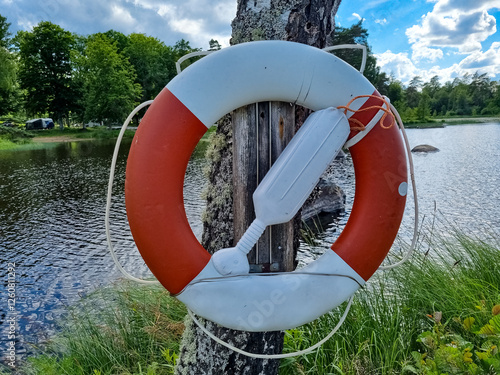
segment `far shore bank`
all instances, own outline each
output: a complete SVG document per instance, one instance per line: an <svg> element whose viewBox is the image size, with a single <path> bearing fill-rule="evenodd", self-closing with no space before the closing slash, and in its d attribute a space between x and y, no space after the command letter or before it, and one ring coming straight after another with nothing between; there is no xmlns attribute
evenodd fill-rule
<svg viewBox="0 0 500 375"><path fill-rule="evenodd" d="M68 142L83 141L87 141L95 139L93 138L77 138L73 136L58 135L56 136L39 137L35 137L31 140L35 143L59 143Z"/></svg>
<svg viewBox="0 0 500 375"><path fill-rule="evenodd" d="M442 118L432 118L428 121L422 122L408 122L404 123L406 128L437 128L447 126L459 125L470 124L498 123L500 123L500 117L468 117L464 117Z"/></svg>

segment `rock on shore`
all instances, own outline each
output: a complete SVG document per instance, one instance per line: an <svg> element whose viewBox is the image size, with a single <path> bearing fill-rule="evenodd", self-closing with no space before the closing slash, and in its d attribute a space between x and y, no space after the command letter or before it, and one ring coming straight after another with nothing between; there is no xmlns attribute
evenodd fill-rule
<svg viewBox="0 0 500 375"><path fill-rule="evenodd" d="M314 189L311 194L302 207L302 220L306 221L319 215L327 213L330 214L343 212L345 208L345 202L346 196L342 189L332 182L322 179L321 178L317 185Z"/></svg>
<svg viewBox="0 0 500 375"><path fill-rule="evenodd" d="M425 144L421 144L423 145L418 145L414 147L411 151L412 152L425 152L423 153L432 152L436 152L440 151L439 149L433 146Z"/></svg>

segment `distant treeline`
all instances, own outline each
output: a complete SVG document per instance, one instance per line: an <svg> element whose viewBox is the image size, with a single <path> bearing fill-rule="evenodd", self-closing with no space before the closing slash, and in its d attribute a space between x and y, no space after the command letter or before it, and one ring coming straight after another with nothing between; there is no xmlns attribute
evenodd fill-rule
<svg viewBox="0 0 500 375"><path fill-rule="evenodd" d="M137 103L154 98L161 90L176 74L175 62L183 55L199 50L190 46L189 42L181 40L173 46L167 46L156 38L140 34L125 35L112 30L87 36L76 35L50 22L41 22L30 31L20 31L12 38L8 30L10 25L5 18L0 15L0 116L15 115L20 118L34 116L49 116L59 123L79 123L96 122L110 124L122 122ZM209 45L214 49L220 48L217 41L212 40Z"/></svg>
<svg viewBox="0 0 500 375"><path fill-rule="evenodd" d="M154 37L138 34L125 35L114 30L85 36L74 34L50 22L41 22L30 31L20 31L13 37L9 32L9 24L6 18L0 15L0 116L14 116L20 118L47 116L52 117L58 124L69 124L95 122L107 124L120 123L138 103L154 98L176 74L175 63L182 55L199 50L191 47L188 41L181 40L173 46L168 46ZM359 43L368 46L368 57L365 75L381 93L388 96L406 121L424 121L432 116L477 115L500 115L500 93L498 82L492 81L484 74L467 75L442 85L437 76L426 82L416 76L407 87L397 80L381 71L369 49L367 40L368 34L360 22L348 28L337 27L330 44ZM357 67L362 63L360 53L352 50L334 52L340 57ZM218 41L210 40L210 49L220 49Z"/></svg>
<svg viewBox="0 0 500 375"><path fill-rule="evenodd" d="M348 28L337 27L332 41L332 45L358 43L368 47L368 55L366 67L364 74L382 95L388 96L406 122L417 122L426 121L434 116L491 116L500 115L500 85L498 81L493 81L485 74L476 73L471 75L467 74L441 85L439 76L433 76L429 82L424 82L420 76L414 77L407 86L379 69L376 63L376 58L372 55L367 41L368 33L360 22ZM355 67L359 67L361 63L361 53L353 50L345 50L334 53Z"/></svg>

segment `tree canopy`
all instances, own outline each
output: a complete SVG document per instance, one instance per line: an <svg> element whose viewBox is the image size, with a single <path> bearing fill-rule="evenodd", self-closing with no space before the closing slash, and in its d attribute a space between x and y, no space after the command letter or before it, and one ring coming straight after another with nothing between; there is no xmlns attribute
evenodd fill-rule
<svg viewBox="0 0 500 375"><path fill-rule="evenodd" d="M387 95L387 93L389 82L389 78L386 73L380 71L380 67L377 66L377 62L371 51L371 48L368 43L368 31L362 25L362 19L359 22L348 28L341 27L339 26L335 28L335 32L331 40L331 45L354 44L364 45L367 49L367 57L365 69L363 73L366 78L374 85L381 94ZM354 67L358 69L362 66L362 50L353 49L335 50L335 55L347 62Z"/></svg>
<svg viewBox="0 0 500 375"><path fill-rule="evenodd" d="M32 32L20 31L15 38L15 42L19 56L19 80L21 88L25 90L26 101L25 108L29 114L48 113L57 120L66 117L71 110L76 99L76 94L72 84L73 70L71 58L71 52L75 44L75 35L50 22L44 21L35 26Z"/></svg>
<svg viewBox="0 0 500 375"><path fill-rule="evenodd" d="M175 61L183 55L198 50L191 47L188 41L181 40L173 46L167 46L156 38L136 33L126 35L115 30L84 36L73 34L59 26L47 21L41 22L30 31L21 31L11 40L7 18L0 15L0 116L17 111L21 104L27 116L49 116L61 124L65 118L72 122L97 121L109 124L122 121L134 106L140 102L154 98L176 74ZM218 45L218 41L211 41L214 45Z"/></svg>
<svg viewBox="0 0 500 375"><path fill-rule="evenodd" d="M11 23L8 23L6 18L0 15L0 115L6 114L17 109L18 99L19 99L17 87L16 62L15 58L9 50L11 42L9 28Z"/></svg>
<svg viewBox="0 0 500 375"><path fill-rule="evenodd" d="M113 123L122 121L133 109L142 92L140 84L134 82L137 78L133 66L127 58L119 52L117 44L104 34L91 36L87 42L83 57L80 62L85 73L84 86L84 120Z"/></svg>
<svg viewBox="0 0 500 375"><path fill-rule="evenodd" d="M7 22L7 19L0 14L0 47L7 49L9 48L10 36L11 35L9 31L10 23Z"/></svg>

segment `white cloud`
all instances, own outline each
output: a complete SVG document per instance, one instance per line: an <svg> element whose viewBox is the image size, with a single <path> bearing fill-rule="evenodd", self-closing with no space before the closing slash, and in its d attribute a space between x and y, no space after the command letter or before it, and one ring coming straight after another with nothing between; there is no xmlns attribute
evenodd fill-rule
<svg viewBox="0 0 500 375"><path fill-rule="evenodd" d="M434 62L442 58L444 54L442 50L437 48L430 48L420 43L414 43L412 46L412 58L415 62L419 62L425 60L430 62Z"/></svg>
<svg viewBox="0 0 500 375"><path fill-rule="evenodd" d="M471 54L462 60L459 64L460 69L465 72L473 73L477 71L481 74L485 73L492 77L496 75L500 74L500 42L494 42L491 46L486 52L478 51Z"/></svg>
<svg viewBox="0 0 500 375"><path fill-rule="evenodd" d="M454 78L464 76L466 73L471 74L478 72L481 74L486 73L490 78L500 75L500 42L494 42L486 52L477 51L467 56L463 60L448 67L433 66L429 69L420 68L414 64L414 60L410 60L407 53L394 53L389 50L381 54L374 55L377 59L377 63L383 71L393 75L407 85L411 79L416 76L421 76L424 82L429 81L432 77L437 75L442 83L453 80Z"/></svg>
<svg viewBox="0 0 500 375"><path fill-rule="evenodd" d="M457 11L447 13L434 11L440 3L439 1L434 10L423 16L421 24L412 26L405 31L411 44L418 44L425 47L448 47L457 48L460 53L467 53L481 49L481 42L496 32L496 19L485 10L480 10L475 12L461 13Z"/></svg>
<svg viewBox="0 0 500 375"><path fill-rule="evenodd" d="M356 13L352 13L352 16L358 19L358 20L362 20L363 19L360 15Z"/></svg>
<svg viewBox="0 0 500 375"><path fill-rule="evenodd" d="M11 31L14 35L20 29L30 29L44 19L59 25L65 29L82 35L86 35L111 29L127 34L138 32L153 36L163 41L168 45L172 45L182 38L188 40L192 47L208 48L208 41L213 38L218 40L222 46L228 46L231 33L231 21L236 16L237 0L103 0L0 0L2 7L1 13L8 18L8 22L12 23Z"/></svg>
<svg viewBox="0 0 500 375"><path fill-rule="evenodd" d="M173 30L187 35L191 37L190 39L195 38L202 33L203 27L203 21L198 19L190 19L186 18L184 19L172 19L169 23Z"/></svg>
<svg viewBox="0 0 500 375"><path fill-rule="evenodd" d="M233 19L235 18L236 14L236 8L237 2L233 0L227 0L225 1L219 1L218 4L214 4L213 11L219 21L230 24Z"/></svg>
<svg viewBox="0 0 500 375"><path fill-rule="evenodd" d="M231 31L230 24L236 13L236 2L229 0L220 0L215 3L205 0L187 0L179 4L174 1L144 0L133 0L134 4L157 13L171 30L181 35L181 37L190 41L193 46L207 48L209 39L217 39L222 46L228 46Z"/></svg>
<svg viewBox="0 0 500 375"><path fill-rule="evenodd" d="M437 3L433 11L440 13L450 13L457 12L467 14L476 12L482 10L487 10L495 8L500 9L500 2L497 0L439 0L437 1L433 1Z"/></svg>
<svg viewBox="0 0 500 375"><path fill-rule="evenodd" d="M132 27L135 25L136 21L132 16L129 11L121 6L115 4L111 6L111 14L108 22L112 24L122 23L123 24L127 27Z"/></svg>
<svg viewBox="0 0 500 375"><path fill-rule="evenodd" d="M388 50L381 54L375 54L377 61L377 65L380 66L381 70L391 75L393 75L398 79L405 83L409 82L413 77L420 74L419 70L410 59L407 53L402 52L398 53L394 53L390 50Z"/></svg>
<svg viewBox="0 0 500 375"><path fill-rule="evenodd" d="M387 19L385 18L381 19L377 19L373 22L380 24L380 25L384 25L388 23Z"/></svg>
<svg viewBox="0 0 500 375"><path fill-rule="evenodd" d="M500 74L500 42L493 43L487 52L482 52L482 43L497 31L495 17L488 12L493 9L500 9L500 0L427 0L427 2L434 3L433 10L422 16L420 22L406 30L406 34L411 45L413 66L411 70L421 76L425 81L437 74L443 82L468 73L487 73L490 77ZM420 62L432 63L443 59L445 51L465 55L461 62L445 67L435 66L429 69L420 69ZM386 53L382 54L387 58L392 57L391 63L394 70L401 73L395 75L404 82L408 80L408 74L404 74L404 66L409 63Z"/></svg>
<svg viewBox="0 0 500 375"><path fill-rule="evenodd" d="M29 19L24 17L18 19L17 24L22 30L26 30L27 31L32 30L32 28L39 22L34 21L33 19Z"/></svg>

